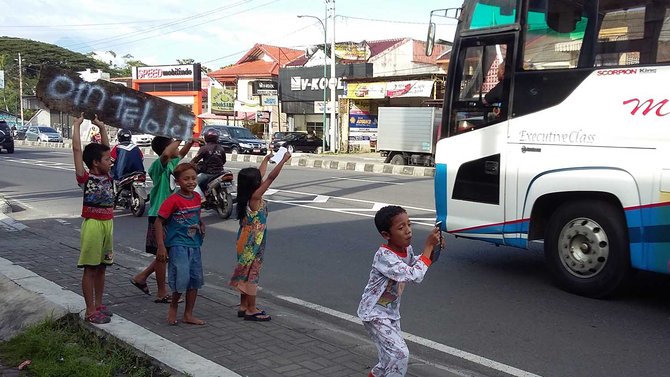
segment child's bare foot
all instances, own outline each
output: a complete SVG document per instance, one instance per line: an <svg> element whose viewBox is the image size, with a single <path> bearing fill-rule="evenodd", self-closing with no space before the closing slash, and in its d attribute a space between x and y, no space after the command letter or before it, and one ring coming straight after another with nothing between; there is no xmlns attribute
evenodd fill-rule
<svg viewBox="0 0 670 377"><path fill-rule="evenodd" d="M175 305L170 304L168 311L168 315L167 320L169 325L176 325L177 323L177 318L176 320L178 307Z"/></svg>
<svg viewBox="0 0 670 377"><path fill-rule="evenodd" d="M206 322L202 320L192 316L188 316L184 315L183 319L182 317L182 322L186 324L197 325L205 325Z"/></svg>

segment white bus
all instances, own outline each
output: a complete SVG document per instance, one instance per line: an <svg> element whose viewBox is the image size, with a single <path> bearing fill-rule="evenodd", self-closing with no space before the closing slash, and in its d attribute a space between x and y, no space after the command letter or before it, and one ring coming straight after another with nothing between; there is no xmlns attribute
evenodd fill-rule
<svg viewBox="0 0 670 377"><path fill-rule="evenodd" d="M458 236L526 249L532 241L543 241L546 260L559 285L569 291L594 298L612 295L635 269L666 273L670 271L670 1L666 0L466 0L461 8L439 11L459 19L450 59L444 103L441 136L436 149L435 197L437 216L446 231Z"/></svg>

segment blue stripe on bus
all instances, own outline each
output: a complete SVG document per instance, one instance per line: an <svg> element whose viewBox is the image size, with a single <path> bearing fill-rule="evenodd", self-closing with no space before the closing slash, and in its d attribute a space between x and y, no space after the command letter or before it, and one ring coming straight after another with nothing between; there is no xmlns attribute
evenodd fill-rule
<svg viewBox="0 0 670 377"><path fill-rule="evenodd" d="M436 164L434 179L434 186L436 213L436 221L442 221L442 229L440 230L446 231L447 205L447 168L446 164Z"/></svg>

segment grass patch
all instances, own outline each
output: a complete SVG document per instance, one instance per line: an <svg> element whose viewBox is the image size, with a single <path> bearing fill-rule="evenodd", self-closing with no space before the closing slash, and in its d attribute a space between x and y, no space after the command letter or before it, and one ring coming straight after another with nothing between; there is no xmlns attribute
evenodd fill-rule
<svg viewBox="0 0 670 377"><path fill-rule="evenodd" d="M110 376L119 377L123 376L134 377L165 377L171 375L152 365L148 359L140 356L133 350L113 339L106 336L98 336L88 329L80 318L73 313L58 320L48 319L38 324L28 327L24 332L8 341L0 344L0 357L4 365L16 366L25 360L30 359L33 363L29 366L27 375L39 377L43 376L56 377L105 377Z"/></svg>

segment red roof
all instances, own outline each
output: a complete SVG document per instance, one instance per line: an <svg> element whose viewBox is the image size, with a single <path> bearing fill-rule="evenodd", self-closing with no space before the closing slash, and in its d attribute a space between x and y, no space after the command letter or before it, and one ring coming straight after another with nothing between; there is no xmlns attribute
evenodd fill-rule
<svg viewBox="0 0 670 377"><path fill-rule="evenodd" d="M235 82L238 77L243 77L260 78L277 76L280 68L297 59L304 55L303 51L289 48L260 44L256 44L235 64L209 73L208 75L220 82L224 83ZM263 59L263 55L268 57L273 61L267 61Z"/></svg>
<svg viewBox="0 0 670 377"><path fill-rule="evenodd" d="M283 66L304 55L304 51L284 47L274 46L263 44L256 44L253 48L248 51L242 58L238 60L237 64L252 60L258 60L262 55L266 55L279 64Z"/></svg>
<svg viewBox="0 0 670 377"><path fill-rule="evenodd" d="M401 42L405 41L406 38L396 38L394 39L383 40L373 41L366 41L366 42L370 48L371 53L370 58L371 58L377 55Z"/></svg>

